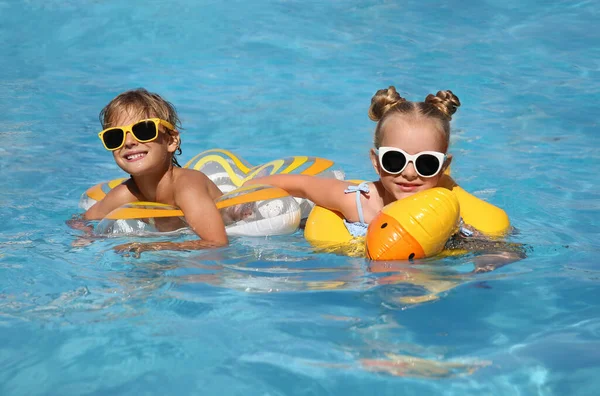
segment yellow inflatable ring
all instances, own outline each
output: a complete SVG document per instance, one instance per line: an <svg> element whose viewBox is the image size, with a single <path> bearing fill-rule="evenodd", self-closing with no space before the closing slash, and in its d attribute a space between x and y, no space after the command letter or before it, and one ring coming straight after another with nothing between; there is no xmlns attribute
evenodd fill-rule
<svg viewBox="0 0 600 396"><path fill-rule="evenodd" d="M291 173L329 177L343 178L343 172L335 168L333 162L324 158L305 156L298 156L279 159L257 166L252 166L231 152L223 149L213 149L200 153L193 158L183 167L203 171L225 194L215 202L223 217L228 235L257 236L277 235L293 233L298 229L301 219L307 217L314 205L308 200L294 198L282 189L261 185L242 186L244 182L253 178L275 174L286 174ZM153 202L134 202L123 206L114 210L98 223L95 233L105 235L125 234L150 235L159 232L185 230L186 226L182 211L171 206ZM85 210L104 197L112 189L127 179L121 178L98 184L88 189L80 198L80 207Z"/></svg>
<svg viewBox="0 0 600 396"><path fill-rule="evenodd" d="M343 222L343 216L339 213L317 206L313 210L306 221L304 236L315 247L325 251L342 253L354 256L366 256L373 260L398 260L415 259L432 256L441 253L447 240L458 230L458 223L461 217L465 223L472 226L486 235L494 237L506 234L510 228L510 223L507 215L503 210L474 196L458 186L447 173L443 176L439 187L420 192L386 206L382 211L369 225L366 238L354 238L348 231Z"/></svg>

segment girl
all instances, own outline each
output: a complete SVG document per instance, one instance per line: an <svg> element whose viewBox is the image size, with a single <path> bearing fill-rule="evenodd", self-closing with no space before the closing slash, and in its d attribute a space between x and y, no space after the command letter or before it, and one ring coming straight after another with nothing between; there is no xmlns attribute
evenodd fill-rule
<svg viewBox="0 0 600 396"><path fill-rule="evenodd" d="M376 92L372 99L368 114L370 119L377 122L374 135L374 148L370 150L370 160L380 179L355 186L352 182L301 175L275 175L251 180L246 184L267 184L282 188L294 196L309 199L317 205L339 212L343 215L345 224L350 234L356 237L365 235L369 224L386 205L421 191L438 186L444 172L452 162L452 155L447 153L450 136L450 121L460 104L459 98L450 91L440 91L435 95L429 94L423 102L412 102L400 97L394 86ZM487 242L482 234L467 225L449 241L447 248L472 250L488 253L475 259L475 272L486 272L525 257L523 249L520 245Z"/></svg>
<svg viewBox="0 0 600 396"><path fill-rule="evenodd" d="M374 136L374 148L369 152L372 164L380 179L357 186L350 182L302 175L275 175L251 180L246 184L267 184L282 188L294 196L306 198L318 205L341 213L344 217L347 228L353 236L361 236L365 234L369 222L388 204L416 193L437 186L444 170L450 165L452 158L447 152L449 144L451 118L460 105L459 99L450 91L441 91L434 95L428 95L424 102L411 102L401 97L393 86L380 90L372 98L368 116L377 123Z"/></svg>
<svg viewBox="0 0 600 396"><path fill-rule="evenodd" d="M169 242L155 243L132 243L114 247L119 252L133 251L137 254L147 250L189 250L225 246L228 242L224 224L214 201L223 194L218 187L205 175L199 171L181 168L175 157L176 153L181 153L180 147L181 143L179 131L175 128L181 124L174 106L158 95L141 88L124 92L112 100L100 113L100 120L104 130L98 134L105 148L112 152L114 160L121 169L131 175L130 179L109 191L105 198L95 204L84 213L83 218L87 220L100 220L113 210L125 204L137 201L150 201L171 205L181 209L189 226L201 239L176 243Z"/></svg>

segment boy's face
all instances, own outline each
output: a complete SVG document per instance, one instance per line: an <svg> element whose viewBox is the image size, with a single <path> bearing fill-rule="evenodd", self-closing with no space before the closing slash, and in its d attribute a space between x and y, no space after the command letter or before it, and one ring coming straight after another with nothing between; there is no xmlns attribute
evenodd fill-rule
<svg viewBox="0 0 600 396"><path fill-rule="evenodd" d="M179 135L177 131L168 131L160 124L158 136L154 141L142 143L136 140L131 133L126 133L124 145L119 149L112 152L116 163L122 169L133 176L139 176L150 173L154 171L167 169L171 163L173 154L179 145ZM126 112L121 112L114 120L111 126L124 126L133 124L143 119L153 117L147 117L136 113Z"/></svg>
<svg viewBox="0 0 600 396"><path fill-rule="evenodd" d="M443 136L436 121L425 118L416 120L395 116L386 121L384 125L381 146L399 148L412 155L425 151L432 151L445 153L446 148ZM379 176L384 187L391 196L396 200L410 196L417 192L436 187L444 170L449 164L451 160L450 154L439 173L432 177L422 177L416 172L414 162L409 162L400 174L390 174L381 167L377 154L372 149L371 158L374 167Z"/></svg>

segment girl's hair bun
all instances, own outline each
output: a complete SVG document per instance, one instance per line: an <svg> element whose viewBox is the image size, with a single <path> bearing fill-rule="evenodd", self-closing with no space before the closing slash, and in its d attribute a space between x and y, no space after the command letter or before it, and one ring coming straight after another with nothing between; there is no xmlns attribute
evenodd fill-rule
<svg viewBox="0 0 600 396"><path fill-rule="evenodd" d="M374 96L372 97L368 115L371 120L378 122L382 118L385 113L398 104L406 101L396 90L394 86L390 86L389 88L385 89L378 90Z"/></svg>

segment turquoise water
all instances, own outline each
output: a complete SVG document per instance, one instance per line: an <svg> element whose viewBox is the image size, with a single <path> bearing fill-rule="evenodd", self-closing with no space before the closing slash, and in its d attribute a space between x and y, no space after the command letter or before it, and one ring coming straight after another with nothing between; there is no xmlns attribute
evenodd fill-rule
<svg viewBox="0 0 600 396"><path fill-rule="evenodd" d="M450 394L593 395L600 385L599 253L600 199L597 104L600 100L600 49L596 27L600 6L592 1L339 1L329 2L297 1L223 2L180 0L54 0L6 1L0 1L0 259L0 395L198 394L303 395L322 394ZM351 178L374 178L367 155L374 125L366 115L374 91L394 84L408 99L421 100L429 93L450 88L463 101L453 123L454 174L463 187L507 211L518 231L511 239L531 246L528 258L488 274L470 275L473 256L426 260L413 267L400 263L383 273L364 260L312 252L300 234L265 239L237 238L224 250L189 253L159 252L136 258L119 256L110 249L124 239L101 240L83 248L71 247L77 233L64 224L76 212L80 194L95 183L123 176L97 138L99 110L120 91L141 86L160 93L175 104L184 123L182 162L207 148L225 147L255 164L290 155L315 155L333 159ZM430 303L408 304L402 297L425 294L419 286L389 281L389 277L410 269L424 278L456 284ZM420 359L407 364L399 355Z"/></svg>

